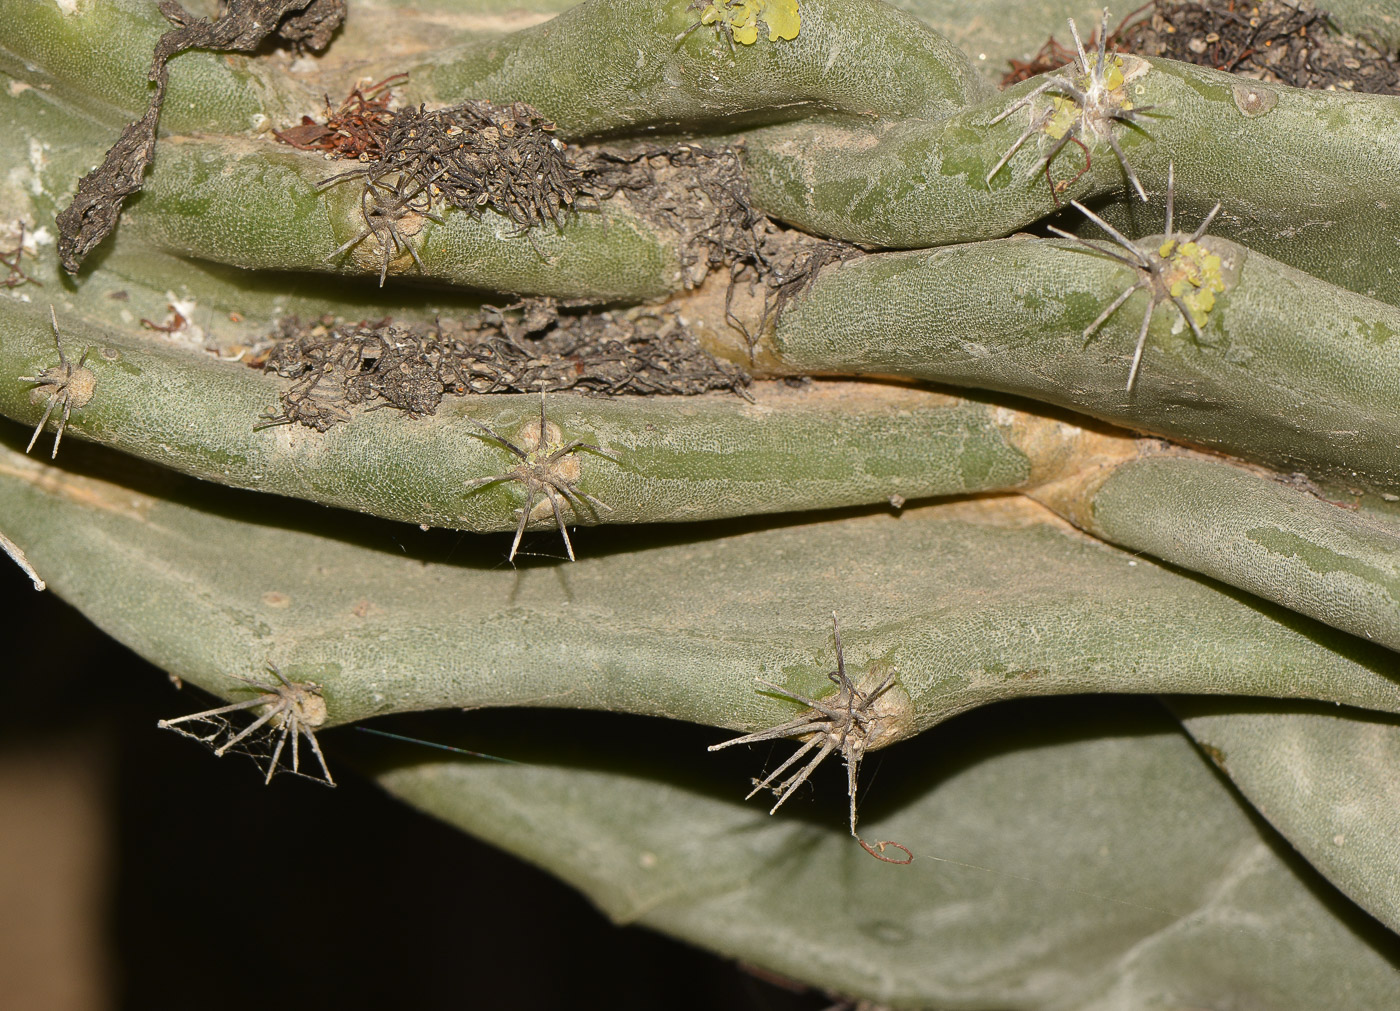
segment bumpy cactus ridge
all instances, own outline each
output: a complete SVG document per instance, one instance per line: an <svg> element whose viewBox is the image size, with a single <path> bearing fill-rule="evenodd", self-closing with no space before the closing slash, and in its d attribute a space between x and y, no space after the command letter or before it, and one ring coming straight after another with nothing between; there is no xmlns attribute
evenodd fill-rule
<svg viewBox="0 0 1400 1011"><path fill-rule="evenodd" d="M1400 531L1385 514L1354 515L1338 510L1304 487L1284 485L1242 467L1181 454L1161 455L1128 437L1097 438L1079 428L996 407L911 390L826 383L802 395L764 384L753 406L733 396L682 404L553 396L547 414L572 437L601 444L619 459L585 461L582 488L612 506L607 514L572 516L580 522L674 522L982 491L1027 490L1091 533L1212 576L1347 630L1400 647L1400 572L1394 562ZM71 348L101 348L90 362L103 394L69 422L74 433L201 477L433 526L481 530L512 529L522 493L507 486L467 493L470 482L508 469L508 456L463 419L511 434L537 417L538 402L532 396L450 402L434 418L411 421L385 411L367 415L322 436L299 428L257 430L247 421L276 412L278 382L270 377L64 322ZM0 365L30 375L53 355L48 341L35 339L38 308L12 305L0 318ZM0 407L36 421L41 410L18 385Z"/></svg>

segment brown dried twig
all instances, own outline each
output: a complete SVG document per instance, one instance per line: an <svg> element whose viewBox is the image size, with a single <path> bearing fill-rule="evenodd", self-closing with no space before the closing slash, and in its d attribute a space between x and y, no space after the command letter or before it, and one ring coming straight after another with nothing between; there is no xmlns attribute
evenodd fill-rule
<svg viewBox="0 0 1400 1011"><path fill-rule="evenodd" d="M674 313L655 310L560 315L550 300L531 300L503 309L490 309L469 321L438 320L434 327L405 327L386 321L346 326L301 326L289 320L269 354L252 362L294 382L282 396L282 410L263 424L300 423L321 431L349 419L351 407L393 407L414 416L434 414L444 395L578 391L593 395L694 395L713 390L729 390L744 396L748 375L707 353Z"/></svg>
<svg viewBox="0 0 1400 1011"><path fill-rule="evenodd" d="M18 223L18 237L15 247L7 252L0 252L0 265L6 268L7 274L0 282L6 288L13 288L24 283L31 283L42 287L41 282L26 273L22 265L22 259L26 252L24 242L26 231L25 222L21 219Z"/></svg>
<svg viewBox="0 0 1400 1011"><path fill-rule="evenodd" d="M168 60L190 48L229 52L252 52L274 31L297 45L315 49L324 48L344 17L344 0L224 0L217 21L196 17L174 0L160 0L159 10L175 27L157 40L148 77L155 85L146 114L125 128L100 165L82 178L68 207L57 216L59 258L66 272L76 273L85 257L115 228L125 199L142 188L144 174L154 154L158 121L168 82Z"/></svg>

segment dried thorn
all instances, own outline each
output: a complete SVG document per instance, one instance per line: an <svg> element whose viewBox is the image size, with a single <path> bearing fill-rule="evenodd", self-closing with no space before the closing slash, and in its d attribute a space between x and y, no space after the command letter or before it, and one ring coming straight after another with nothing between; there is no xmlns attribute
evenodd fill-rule
<svg viewBox="0 0 1400 1011"><path fill-rule="evenodd" d="M478 436L495 442L515 455L520 462L513 470L468 482L468 492L499 482L518 482L526 488L526 499L507 560L513 562L526 529L541 495L547 500L565 545L569 561L576 561L560 502L561 496L578 519L585 515L584 501L593 507L595 518L598 510L612 511L607 504L577 488L577 473L568 462L579 450L588 450L614 462L619 462L617 457L592 444L576 440L564 444L551 439L551 428L556 434L560 430L546 419L545 394L541 390L541 406L538 432L523 431L522 441L534 440L534 445L524 448L472 418L472 422L483 434Z"/></svg>
<svg viewBox="0 0 1400 1011"><path fill-rule="evenodd" d="M1126 388L1126 392L1131 393L1134 387L1151 321L1156 305L1155 301L1150 300L1145 313L1136 344Z"/></svg>
<svg viewBox="0 0 1400 1011"><path fill-rule="evenodd" d="M1147 286L1145 279L1140 279L1125 290L1083 331L1082 335L1086 348L1093 334L1102 324L1137 291ZM1131 379L1129 388L1131 390Z"/></svg>
<svg viewBox="0 0 1400 1011"><path fill-rule="evenodd" d="M769 811L770 815L775 814L779 809L807 780L815 770L840 744L829 732L825 737L813 737L813 743L821 742L822 748L798 772L773 788L778 797L777 801Z"/></svg>
<svg viewBox="0 0 1400 1011"><path fill-rule="evenodd" d="M1109 131L1107 135L1107 139L1121 166L1142 200L1146 203L1148 199L1145 189L1127 159L1119 142L1113 132Z"/></svg>
<svg viewBox="0 0 1400 1011"><path fill-rule="evenodd" d="M1141 262L1095 244L1079 236L1061 229L1055 226L1047 226L1047 230L1057 236L1074 242L1093 253L1111 258L1135 269L1146 269Z"/></svg>
<svg viewBox="0 0 1400 1011"><path fill-rule="evenodd" d="M1023 132L986 175L984 181L989 188L992 179L1010 160L1029 138L1038 132L1043 124L1033 119L1027 129Z"/></svg>
<svg viewBox="0 0 1400 1011"><path fill-rule="evenodd" d="M746 800L750 799L760 791L769 787L774 780L797 762L812 749L822 742L823 738L818 735L813 735L795 752L785 761L762 780L756 780L754 787L744 798ZM824 754L818 757L818 761L826 756Z"/></svg>
<svg viewBox="0 0 1400 1011"><path fill-rule="evenodd" d="M1220 211L1222 206L1221 202L1217 202L1199 226L1188 238L1184 240L1184 243L1192 243L1198 241L1206 232L1208 228Z"/></svg>
<svg viewBox="0 0 1400 1011"><path fill-rule="evenodd" d="M1220 211L1221 204L1217 202L1198 228L1187 238L1175 232L1175 187L1174 164L1169 162L1166 202L1166 241L1160 248L1140 247L1078 201L1071 203L1109 234L1118 245L1132 254L1142 275L1136 283L1117 297L1084 332L1086 347L1089 338L1133 292L1143 287L1149 288L1150 301L1134 348L1126 390L1130 394L1135 387L1153 312L1159 303L1170 300L1191 330L1197 343L1204 343L1205 337L1189 306L1171 288L1170 269L1177 265L1182 248L1199 240ZM1053 227L1055 233L1068 238L1078 238ZM1108 255L1123 260L1107 250L1100 250Z"/></svg>
<svg viewBox="0 0 1400 1011"><path fill-rule="evenodd" d="M1019 109L1032 103L1034 99L1038 97L1057 83L1068 85L1070 83L1058 78L1050 78L1017 100L989 121L989 125L996 125Z"/></svg>
<svg viewBox="0 0 1400 1011"><path fill-rule="evenodd" d="M1109 9L1105 6L1102 10L1101 20L1098 33L1097 59L1096 68L1098 79L1102 80L1104 76L1104 68L1106 61L1106 51L1108 36Z"/></svg>
<svg viewBox="0 0 1400 1011"><path fill-rule="evenodd" d="M1128 251L1138 262L1145 270L1150 267L1150 262L1136 245L1113 226L1077 200L1072 200L1070 204L1097 224L1114 239L1118 245Z"/></svg>
<svg viewBox="0 0 1400 1011"><path fill-rule="evenodd" d="M36 591L43 591L47 588L45 583L33 568L22 549L2 532L0 532L0 547L22 570L30 579Z"/></svg>
<svg viewBox="0 0 1400 1011"><path fill-rule="evenodd" d="M1169 294L1168 296L1181 314L1184 320L1190 327L1197 342L1204 343L1204 336L1199 326L1188 308L1179 296Z"/></svg>
<svg viewBox="0 0 1400 1011"><path fill-rule="evenodd" d="M709 747L713 751L737 744L753 743L783 737L805 738L797 751L755 785L748 798L763 789L771 789L779 797L770 812L775 813L833 751L839 751L846 762L850 805L850 831L856 836L856 790L859 765L876 723L885 715L872 707L894 683L894 673L889 674L872 690L860 690L846 673L837 617L833 612L833 629L837 666L828 676L837 687L836 695L817 700L760 679L758 683L770 691L808 706L806 713L781 725L734 738ZM774 781L815 749L815 753L795 772L774 786Z"/></svg>
<svg viewBox="0 0 1400 1011"><path fill-rule="evenodd" d="M1071 33L1074 40L1078 57L1079 66L1081 73L1089 73L1090 67L1084 47L1073 18L1068 18L1068 22Z"/></svg>
<svg viewBox="0 0 1400 1011"><path fill-rule="evenodd" d="M17 221L18 229L18 236L16 245L13 250L0 254L0 265L6 268L7 274L0 282L0 286L11 289L27 282L42 287L42 282L24 272L22 261L25 254L24 242L26 231L26 225L23 219Z"/></svg>
<svg viewBox="0 0 1400 1011"><path fill-rule="evenodd" d="M708 747L708 751L719 751L734 745L757 743L769 740L792 736L794 732L809 727L812 721L808 715L768 729L752 733L728 740Z"/></svg>
<svg viewBox="0 0 1400 1011"><path fill-rule="evenodd" d="M1165 235L1171 237L1174 233L1174 162L1169 160L1169 165L1165 215ZM1213 216L1214 210L1211 215L1206 218L1207 225ZM1216 211L1221 204L1216 203ZM1204 224L1201 230L1202 234L1204 230Z"/></svg>
<svg viewBox="0 0 1400 1011"><path fill-rule="evenodd" d="M265 783L269 783L277 770L288 738L292 741L291 772L334 786L334 781L313 730L326 722L327 712L320 686L312 682L293 682L284 677L278 668L269 664L268 669L279 681L271 685L236 675L232 676L254 688L259 693L257 697L172 719L159 721L157 727L169 729L205 744L219 757L235 749L260 762L262 753L250 749L250 743L259 739L276 738L265 771ZM300 773L299 737L306 737L320 765L321 777ZM251 724L236 733L224 715L260 707L265 709ZM180 725L192 722L209 724L213 729L203 734L184 729ZM260 734L265 726L271 728Z"/></svg>

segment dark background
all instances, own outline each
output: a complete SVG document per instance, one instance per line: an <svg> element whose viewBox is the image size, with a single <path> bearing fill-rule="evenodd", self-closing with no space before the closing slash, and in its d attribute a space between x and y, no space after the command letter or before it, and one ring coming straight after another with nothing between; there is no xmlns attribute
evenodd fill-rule
<svg viewBox="0 0 1400 1011"><path fill-rule="evenodd" d="M613 926L577 893L541 872L395 801L341 763L335 765L337 790L283 775L266 788L251 761L235 754L218 760L197 744L156 728L156 722L202 707L208 697L191 688L178 693L164 674L108 638L50 592L36 593L19 570L0 556L0 603L6 616L9 661L0 666L0 780L17 769L37 803L10 803L0 813L0 920L43 955L0 957L0 1004L25 994L73 1008L179 1009L453 1007L533 1009L586 1007L798 1011L830 1007L831 998L759 976L735 964L641 928ZM43 812L69 795L88 807L101 838L65 841L60 834L86 822ZM64 860L93 863L91 880L66 868ZM64 918L94 917L97 923L62 924ZM74 777L93 788L65 789ZM57 929L50 945L36 935ZM92 894L64 898L72 888Z"/></svg>

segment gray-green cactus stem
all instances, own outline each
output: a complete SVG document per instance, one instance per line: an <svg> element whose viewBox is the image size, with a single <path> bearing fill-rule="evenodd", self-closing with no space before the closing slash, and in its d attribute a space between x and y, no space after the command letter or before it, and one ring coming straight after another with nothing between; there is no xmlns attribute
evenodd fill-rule
<svg viewBox="0 0 1400 1011"><path fill-rule="evenodd" d="M1134 268L1063 241L1017 238L929 250L873 255L824 269L808 292L789 303L758 359L771 372L897 375L1023 395L1083 412L1125 427L1177 439L1315 478L1390 492L1400 489L1400 417L1394 409L1400 367L1400 309L1337 287L1232 243L1207 237L1201 245L1221 257L1219 294L1202 321L1200 342L1169 300L1157 306L1148 334L1141 372L1131 393L1125 386L1148 295L1135 293L1086 341L1082 333L1138 275ZM722 350L723 330L708 331L717 350Z"/></svg>
<svg viewBox="0 0 1400 1011"><path fill-rule="evenodd" d="M361 209L362 181L353 179L321 189L321 183L344 165L259 142L227 140L169 140L163 145L141 196L126 217L126 225L160 248L246 268L316 270L375 277L381 273L383 248L377 235L365 234L355 245L337 255L337 249L367 229ZM562 229L546 223L523 235L511 221L488 210L479 215L443 207L441 224L415 213L407 213L394 224L403 242L413 244L424 270L406 249L390 249L389 273L494 291L600 301L655 298L681 286L680 267L674 248L615 200L598 209L590 206L568 216Z"/></svg>
<svg viewBox="0 0 1400 1011"><path fill-rule="evenodd" d="M0 42L0 70L32 86L39 87L113 127L108 144L115 140L120 127L146 110L152 85L147 77L156 40L173 27L151 0L79 0L63 4L25 0L0 0L0 23L5 26ZM300 113L316 111L322 104L321 93L279 69L250 57L190 51L172 60L169 86L161 118L161 128L176 132L244 132L295 122Z"/></svg>
<svg viewBox="0 0 1400 1011"><path fill-rule="evenodd" d="M1225 210L1213 231L1341 286L1391 303L1400 302L1400 273L1388 269L1395 256L1390 237L1400 230L1400 202L1387 197L1400 189L1400 103L1391 97L1302 90L1264 84L1173 61L1124 57L1126 85L1135 107L1152 106L1143 130L1118 126L1114 132L1149 194L1165 194L1169 164L1175 164L1177 214L1194 222L1219 200ZM995 117L1037 86L1039 77L940 121L863 125L805 122L754 130L747 137L747 162L755 203L771 214L814 233L887 247L922 247L1002 237L1058 209L1041 167L1043 154L1055 142L1047 135L1032 139L987 183L988 173L1024 130L1029 113L1020 111L994 124ZM1093 156L1091 169L1057 197L1061 201L1126 194L1124 175L1107 143L1086 138ZM1116 214L1139 235L1162 228L1161 199L1144 206L1126 201ZM1083 165L1083 153L1071 144L1056 160L1051 173L1058 180L1071 180Z"/></svg>
<svg viewBox="0 0 1400 1011"><path fill-rule="evenodd" d="M1394 720L1305 704L1284 704L1262 700L1211 700L1173 696L1167 701L1202 750L1284 837L1335 885L1392 930L1400 930L1400 880L1393 863L1400 797L1394 772L1400 757L1400 728Z"/></svg>
<svg viewBox="0 0 1400 1011"><path fill-rule="evenodd" d="M907 723L887 743L979 705L1020 696L1100 691L1214 693L1310 698L1398 712L1400 692L1390 652L1259 602L1236 599L1204 583L1068 531L1046 511L1023 499L958 503L818 522L719 529L708 539L670 539L616 528L591 532L602 549L562 567L506 568L503 542L430 533L137 470L108 455L115 477L84 476L79 452L60 468L4 447L0 452L0 506L8 532L52 588L108 631L163 668L219 694L243 697L247 687L228 675L259 676L271 661L289 678L321 684L332 724L393 711L498 705L539 705L664 715L744 731L770 726L794 715L794 705L756 691L756 676L813 697L829 691L833 653L828 615L838 609L848 672L893 671L909 702Z"/></svg>
<svg viewBox="0 0 1400 1011"><path fill-rule="evenodd" d="M988 92L962 52L919 20L874 0L804 0L800 5L801 26L795 38L770 40L765 29L752 45L733 44L709 25L680 36L700 21L702 11L686 0L588 0L547 22L509 35L434 54L432 61L411 69L405 95L412 101L458 102L470 98L528 102L555 121L566 138L671 125L735 125L736 119L771 123L824 110L860 117L942 117Z"/></svg>
<svg viewBox="0 0 1400 1011"><path fill-rule="evenodd" d="M1400 528L1391 518L1345 508L1326 500L1300 483L1281 480L1240 466L1179 451L1149 452L1081 469L1058 486L1030 493L1086 530L1127 549L1146 552L1175 565L1198 572L1392 649L1400 649Z"/></svg>
<svg viewBox="0 0 1400 1011"><path fill-rule="evenodd" d="M691 521L757 513L836 507L1016 487L1031 475L1027 457L1008 442L995 408L916 389L882 384L822 384L799 392L775 383L756 388L754 405L728 393L694 398L603 398L558 393L548 398L547 414L567 439L595 443L618 457L618 462L581 452L581 488L612 507L597 518L612 522ZM370 411L322 434L296 425L253 429L265 415L276 412L284 382L241 365L112 333L60 315L67 350L97 349L88 359L100 392L70 419L70 433L184 472L239 487L270 491L415 523L472 530L513 530L524 493L509 485L466 491L472 481L509 470L516 461L470 422L472 418L509 437L539 417L540 399L523 395L448 399L433 417L412 419L393 411ZM0 375L0 412L30 425L36 423L43 407L30 403L30 385L13 378L54 364L53 344L44 309L0 300Z"/></svg>

